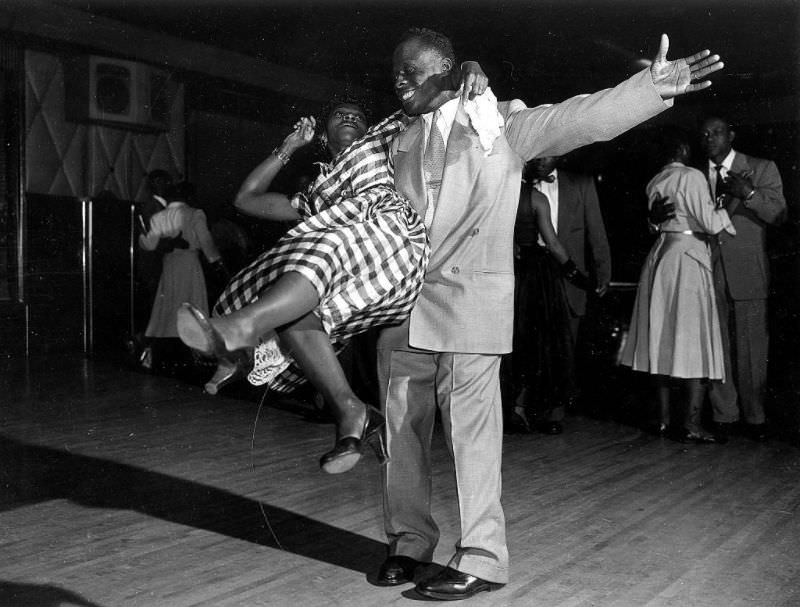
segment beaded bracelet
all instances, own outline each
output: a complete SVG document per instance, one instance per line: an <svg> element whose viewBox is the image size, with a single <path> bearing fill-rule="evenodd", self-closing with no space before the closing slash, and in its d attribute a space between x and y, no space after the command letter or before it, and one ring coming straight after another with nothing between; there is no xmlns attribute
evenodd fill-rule
<svg viewBox="0 0 800 607"><path fill-rule="evenodd" d="M281 162L284 167L290 162L290 156L284 152L280 151L280 147L276 147L273 151L272 154L276 156Z"/></svg>

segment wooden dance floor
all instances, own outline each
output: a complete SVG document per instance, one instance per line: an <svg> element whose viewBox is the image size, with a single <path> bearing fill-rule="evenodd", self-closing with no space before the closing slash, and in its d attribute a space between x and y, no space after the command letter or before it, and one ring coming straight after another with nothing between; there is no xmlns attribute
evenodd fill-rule
<svg viewBox="0 0 800 607"><path fill-rule="evenodd" d="M141 374L104 362L54 360L0 362L0 605L5 607L74 605L112 607L364 606L411 605L418 600L410 585L386 589L370 583L385 554L378 467L371 453L350 473L333 477L318 471L317 458L332 445L332 426L307 420L302 404L266 403L256 422L257 400L205 396L197 382ZM688 446L649 436L630 426L573 416L563 436L505 436L504 498L512 563L510 584L498 591L479 595L465 603L476 606L575 607L638 606L800 606L800 449L777 440L761 445L739 438L724 446ZM434 513L443 533L435 561L443 565L457 537L453 474L441 435L436 435Z"/></svg>

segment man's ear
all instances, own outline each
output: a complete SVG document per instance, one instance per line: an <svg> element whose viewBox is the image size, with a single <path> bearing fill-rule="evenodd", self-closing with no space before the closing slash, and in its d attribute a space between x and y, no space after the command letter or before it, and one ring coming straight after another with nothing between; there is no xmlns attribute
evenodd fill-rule
<svg viewBox="0 0 800 607"><path fill-rule="evenodd" d="M444 72L450 72L453 68L453 60L447 57L444 57L441 64L443 73Z"/></svg>
<svg viewBox="0 0 800 607"><path fill-rule="evenodd" d="M729 137L731 144L735 138L736 133L732 130L729 130Z"/></svg>

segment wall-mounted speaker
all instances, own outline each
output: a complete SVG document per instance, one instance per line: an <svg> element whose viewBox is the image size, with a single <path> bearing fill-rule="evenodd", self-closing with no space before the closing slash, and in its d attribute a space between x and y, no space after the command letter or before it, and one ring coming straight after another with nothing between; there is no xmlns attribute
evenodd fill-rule
<svg viewBox="0 0 800 607"><path fill-rule="evenodd" d="M66 119L75 122L87 122L135 130L152 131L168 130L170 126L170 113L177 86L169 72L144 64L132 61L88 55L68 59L65 63L65 98Z"/></svg>

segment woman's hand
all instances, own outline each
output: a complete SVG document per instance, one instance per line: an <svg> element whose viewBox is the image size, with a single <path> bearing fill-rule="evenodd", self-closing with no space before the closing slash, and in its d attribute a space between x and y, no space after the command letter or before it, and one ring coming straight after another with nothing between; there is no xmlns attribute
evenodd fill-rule
<svg viewBox="0 0 800 607"><path fill-rule="evenodd" d="M479 63L475 61L466 61L461 64L459 72L459 81L456 86L457 90L461 91L462 102L473 99L476 95L480 95L484 93L488 85L488 78L482 69Z"/></svg>
<svg viewBox="0 0 800 607"><path fill-rule="evenodd" d="M281 151L290 155L298 149L307 145L313 140L316 126L316 122L313 116L300 118L294 125L293 130L285 139L281 147Z"/></svg>

